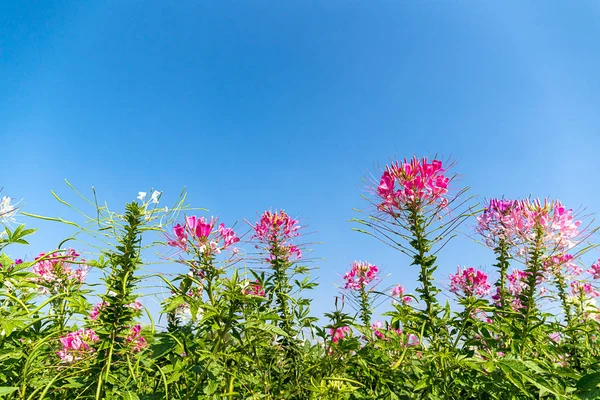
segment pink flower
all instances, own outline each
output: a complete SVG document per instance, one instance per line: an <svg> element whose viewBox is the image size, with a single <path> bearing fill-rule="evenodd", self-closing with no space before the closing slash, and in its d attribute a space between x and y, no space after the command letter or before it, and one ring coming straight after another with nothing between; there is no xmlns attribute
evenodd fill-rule
<svg viewBox="0 0 600 400"><path fill-rule="evenodd" d="M593 279L600 279L600 259L597 260L599 261L597 261L591 265L590 269L587 272L591 274L593 277Z"/></svg>
<svg viewBox="0 0 600 400"><path fill-rule="evenodd" d="M209 223L204 217L198 218L194 216L186 217L186 227L194 236L202 241L206 239L210 234L216 222L212 217Z"/></svg>
<svg viewBox="0 0 600 400"><path fill-rule="evenodd" d="M472 267L461 269L459 266L457 274L450 274L450 292L468 297L473 296L482 297L488 294L490 290L490 286L487 281L487 275L481 271L477 270Z"/></svg>
<svg viewBox="0 0 600 400"><path fill-rule="evenodd" d="M266 245L269 255L266 262L272 262L276 257L281 258L288 260L293 257L300 260L302 253L298 246L291 243L293 239L299 236L299 232L300 226L297 220L292 218L282 210L273 212L265 211L258 222L253 226L254 230L253 239L257 239L262 244Z"/></svg>
<svg viewBox="0 0 600 400"><path fill-rule="evenodd" d="M254 227L254 233L253 237L263 242L274 242L285 243L289 240L299 235L298 231L300 227L297 220L292 218L282 210L273 212L265 211Z"/></svg>
<svg viewBox="0 0 600 400"><path fill-rule="evenodd" d="M584 282L573 281L571 284L571 294L574 296L582 296L591 298L595 298L600 296L600 292L596 291L592 284L588 282Z"/></svg>
<svg viewBox="0 0 600 400"><path fill-rule="evenodd" d="M371 330L373 331L374 335L380 339L384 339L386 337L385 336L381 331L383 327L383 323L380 321L376 321L375 323L371 324Z"/></svg>
<svg viewBox="0 0 600 400"><path fill-rule="evenodd" d="M376 276L379 270L378 267L367 262L355 261L352 266L351 270L345 274L343 279L346 281L345 286L346 289L355 290L360 290L364 288L376 279Z"/></svg>
<svg viewBox="0 0 600 400"><path fill-rule="evenodd" d="M98 303L94 306L92 311L89 316L90 319L92 320L96 320L99 316L102 309L103 308L108 305L108 303L103 301L103 302Z"/></svg>
<svg viewBox="0 0 600 400"><path fill-rule="evenodd" d="M405 290L405 288L401 285L397 285L392 289L391 296L397 298L402 298L402 303L406 304L410 303L412 299L410 296L404 296Z"/></svg>
<svg viewBox="0 0 600 400"><path fill-rule="evenodd" d="M377 208L392 215L408 206L430 205L437 203L439 207L445 207L448 201L443 197L448 191L449 178L445 177L441 161L433 160L430 164L426 158L419 160L415 156L411 161L406 160L387 166L381 177L380 184L375 191L382 201Z"/></svg>
<svg viewBox="0 0 600 400"><path fill-rule="evenodd" d="M135 301L131 303L124 306L124 307L129 308L137 312L141 311L143 309L143 305L139 300L135 300Z"/></svg>
<svg viewBox="0 0 600 400"><path fill-rule="evenodd" d="M93 330L89 329L81 329L77 331L69 333L67 335L60 338L60 342L62 345L62 350L56 353L64 363L71 363L81 359L95 350L90 346L100 340Z"/></svg>
<svg viewBox="0 0 600 400"><path fill-rule="evenodd" d="M556 343L559 343L561 336L562 335L558 332L554 332L549 335L549 338Z"/></svg>
<svg viewBox="0 0 600 400"><path fill-rule="evenodd" d="M132 352L136 353L147 347L147 343L145 339L140 334L141 330L141 326L138 324L131 328L129 335L124 339L130 344Z"/></svg>
<svg viewBox="0 0 600 400"><path fill-rule="evenodd" d="M79 255L74 249L68 249L66 253L56 252L49 254L41 253L35 259L35 263L32 268L32 272L38 276L35 280L42 285L51 288L54 292L62 290L70 284L83 283L89 269L84 263L85 259L77 260ZM72 267L73 264L79 265L74 271Z"/></svg>
<svg viewBox="0 0 600 400"><path fill-rule="evenodd" d="M244 290L244 294L249 295L256 296L265 297L265 292L263 288L261 286L258 280L254 280L256 281L250 283Z"/></svg>
<svg viewBox="0 0 600 400"><path fill-rule="evenodd" d="M339 341L344 339L350 332L350 327L346 326L341 326L343 327L335 328L336 329L332 328L330 330L330 334L332 338L333 343L337 344Z"/></svg>
<svg viewBox="0 0 600 400"><path fill-rule="evenodd" d="M235 234L232 228L225 228L225 226L222 222L219 226L219 232L222 237L224 241L224 248L239 242L240 240Z"/></svg>
<svg viewBox="0 0 600 400"><path fill-rule="evenodd" d="M173 228L173 232L175 236L175 240L168 241L168 245L174 247L178 247L185 251L187 250L188 237L186 232L185 227L178 223Z"/></svg>
<svg viewBox="0 0 600 400"><path fill-rule="evenodd" d="M240 241L236 235L232 228L226 228L222 222L217 231L213 233L213 229L217 222L216 218L211 217L210 221L202 217L188 216L184 226L177 224L173 227L173 231L174 237L168 237L168 246L177 247L187 252L189 245L196 246L201 253L208 252L214 254L220 254L222 250ZM232 253L237 254L238 250L234 248ZM193 237L190 243L189 236ZM222 246L220 243L221 239L223 242Z"/></svg>

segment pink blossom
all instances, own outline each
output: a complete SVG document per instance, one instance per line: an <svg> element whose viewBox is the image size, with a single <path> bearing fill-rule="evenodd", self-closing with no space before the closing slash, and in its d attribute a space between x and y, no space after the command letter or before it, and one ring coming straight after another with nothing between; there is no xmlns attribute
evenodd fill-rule
<svg viewBox="0 0 600 400"><path fill-rule="evenodd" d="M258 222L253 226L254 230L253 238L264 244L268 247L269 255L266 262L272 262L277 258L284 258L289 261L293 256L296 259L301 259L302 253L298 246L291 243L293 239L299 236L299 232L300 226L297 220L292 218L282 210L273 212L265 211Z"/></svg>
<svg viewBox="0 0 600 400"><path fill-rule="evenodd" d="M490 285L487 281L487 275L481 271L477 270L472 267L461 269L459 266L457 274L450 274L450 292L468 297L473 296L482 297L488 294L490 289Z"/></svg>
<svg viewBox="0 0 600 400"><path fill-rule="evenodd" d="M244 290L244 294L249 295L264 297L265 296L265 292L263 288L261 286L258 280L254 280L256 281L250 283Z"/></svg>
<svg viewBox="0 0 600 400"><path fill-rule="evenodd" d="M95 350L90 346L100 340L93 330L89 329L81 329L77 331L69 333L65 336L61 337L60 341L62 345L62 350L56 353L64 363L71 363L81 359Z"/></svg>
<svg viewBox="0 0 600 400"><path fill-rule="evenodd" d="M77 283L83 283L89 269L84 263L85 259L78 260L79 255L74 249L68 249L66 253L56 252L49 254L41 253L35 258L35 262L32 268L32 272L37 275L36 281L40 284L46 286L50 286L54 291L61 290L70 284ZM73 263L79 265L74 271L72 267Z"/></svg>
<svg viewBox="0 0 600 400"><path fill-rule="evenodd" d="M594 263L592 264L590 268L587 272L591 274L593 277L593 279L600 279L600 259L599 259Z"/></svg>
<svg viewBox="0 0 600 400"><path fill-rule="evenodd" d="M346 281L345 286L346 289L355 290L360 290L364 288L376 279L378 271L379 271L378 267L367 262L358 261L354 261L351 270L345 274L343 279Z"/></svg>
<svg viewBox="0 0 600 400"><path fill-rule="evenodd" d="M377 338L383 339L386 337L385 336L381 331L382 327L383 329L383 324L381 321L377 321L371 325L371 329Z"/></svg>
<svg viewBox="0 0 600 400"><path fill-rule="evenodd" d="M168 241L168 245L174 247L178 247L185 251L187 250L188 237L186 232L185 227L178 223L173 228L173 232L176 239Z"/></svg>
<svg viewBox="0 0 600 400"><path fill-rule="evenodd" d="M233 230L232 228L225 228L225 226L222 222L219 226L219 232L222 237L224 241L224 248L239 242L240 240L236 235Z"/></svg>
<svg viewBox="0 0 600 400"><path fill-rule="evenodd" d="M337 344L340 340L344 339L350 332L350 327L346 326L341 326L343 327L335 328L336 329L332 328L330 330L330 334L332 338L333 343Z"/></svg>
<svg viewBox="0 0 600 400"><path fill-rule="evenodd" d="M198 218L195 216L190 216L186 218L186 227L189 232L197 238L202 241L206 239L210 234L216 222L212 217L210 221L208 221L203 217Z"/></svg>
<svg viewBox="0 0 600 400"><path fill-rule="evenodd" d="M125 338L126 342L130 344L132 352L136 353L147 347L147 343L145 339L140 334L141 330L141 326L138 324L131 328L129 335Z"/></svg>
<svg viewBox="0 0 600 400"><path fill-rule="evenodd" d="M403 303L406 304L410 303L412 299L410 296L404 296L405 292L405 288L402 285L398 285L393 288L391 292L391 296L397 298L401 298Z"/></svg>
<svg viewBox="0 0 600 400"><path fill-rule="evenodd" d="M104 301L99 303L98 303L94 306L92 311L89 316L90 319L92 320L96 320L100 314L101 310L106 306L108 305L108 303Z"/></svg>
<svg viewBox="0 0 600 400"><path fill-rule="evenodd" d="M561 337L561 333L557 332L556 332L549 334L549 338L556 343L559 343Z"/></svg>
<svg viewBox="0 0 600 400"><path fill-rule="evenodd" d="M282 210L273 212L265 211L254 227L254 233L253 237L263 242L274 242L285 243L289 240L299 235L298 231L300 227L297 220L292 218Z"/></svg>
<svg viewBox="0 0 600 400"><path fill-rule="evenodd" d="M600 292L596 291L592 284L588 282L573 281L571 284L571 294L574 296L580 296L580 295L591 298L595 298L600 296Z"/></svg>
<svg viewBox="0 0 600 400"><path fill-rule="evenodd" d="M443 207L447 206L447 200L443 197L448 191L449 178L445 177L441 161L433 160L430 164L426 158L419 160L415 157L411 160L398 161L386 167L382 175L380 183L376 190L377 195L381 198L382 202L378 205L378 209L393 215L408 206L427 205L438 203L438 206Z"/></svg>
<svg viewBox="0 0 600 400"><path fill-rule="evenodd" d="M135 301L131 303L124 306L124 307L129 308L137 312L141 311L143 309L143 305L140 301L136 299Z"/></svg>

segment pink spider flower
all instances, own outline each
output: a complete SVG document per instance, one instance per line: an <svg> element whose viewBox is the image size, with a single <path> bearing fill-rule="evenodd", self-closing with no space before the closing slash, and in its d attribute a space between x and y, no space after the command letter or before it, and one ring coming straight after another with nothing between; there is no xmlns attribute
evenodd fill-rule
<svg viewBox="0 0 600 400"><path fill-rule="evenodd" d="M564 268L571 276L576 276L581 275L582 271L581 267L574 262L574 256L570 254L558 254L550 257L544 261L543 265L547 272L551 272L555 274L561 274Z"/></svg>
<svg viewBox="0 0 600 400"><path fill-rule="evenodd" d="M412 298L409 296L404 296L405 292L405 288L401 285L398 285L393 288L391 292L391 296L395 298L402 299L403 304L407 304L411 302Z"/></svg>
<svg viewBox="0 0 600 400"><path fill-rule="evenodd" d="M241 240L237 237L232 228L225 228L225 226L222 222L219 226L219 232L224 242L224 248L226 248L240 241Z"/></svg>
<svg viewBox="0 0 600 400"><path fill-rule="evenodd" d="M129 335L125 338L126 342L130 344L132 352L136 353L147 347L147 343L145 339L140 334L141 330L141 326L138 324L131 328Z"/></svg>
<svg viewBox="0 0 600 400"><path fill-rule="evenodd" d="M596 262L591 265L590 269L587 270L587 272L593 276L593 279L600 279L600 260L599 258Z"/></svg>
<svg viewBox="0 0 600 400"><path fill-rule="evenodd" d="M92 320L97 320L98 316L99 318L100 313L104 307L108 305L108 303L104 301L97 303L93 308L92 312L90 313L89 318Z"/></svg>
<svg viewBox="0 0 600 400"><path fill-rule="evenodd" d="M386 167L376 191L382 202L378 205L378 209L392 215L405 208L423 205L430 205L436 203L443 207L448 203L444 196L448 192L449 178L445 177L441 161L433 160L430 164L427 158L418 159L415 157L411 160L398 161Z"/></svg>
<svg viewBox="0 0 600 400"><path fill-rule="evenodd" d="M343 278L345 281L345 288L352 290L360 290L364 288L372 282L377 278L377 274L379 270L378 267L367 262L358 261L354 261L351 270L345 274Z"/></svg>
<svg viewBox="0 0 600 400"><path fill-rule="evenodd" d="M487 280L487 275L483 272L472 267L461 269L459 266L457 274L450 274L450 292L469 297L473 296L482 297L488 294L490 290L490 286Z"/></svg>
<svg viewBox="0 0 600 400"><path fill-rule="evenodd" d="M89 329L81 329L77 331L69 333L65 336L61 337L60 341L62 345L62 349L56 353L63 363L72 363L83 358L95 350L90 346L100 340L93 330Z"/></svg>
<svg viewBox="0 0 600 400"><path fill-rule="evenodd" d="M259 221L255 224L253 237L263 242L268 243L273 242L284 243L293 238L299 236L299 231L300 227L297 220L293 219L283 210L273 212L269 211L265 211L262 215Z"/></svg>
<svg viewBox="0 0 600 400"><path fill-rule="evenodd" d="M55 291L65 287L69 284L76 283L83 283L87 274L89 267L83 263L86 261L82 259L78 260L79 255L74 249L68 249L66 253L56 252L49 254L41 253L35 258L35 262L32 268L32 272L37 275L36 281L40 284L46 286L51 286ZM73 264L79 265L74 271L72 267Z"/></svg>
<svg viewBox="0 0 600 400"><path fill-rule="evenodd" d="M495 199L490 199L488 206L485 207L483 213L477 217L478 224L476 230L485 240L486 245L493 248L497 247L500 240L508 241L512 241L516 235L516 231L523 229L523 224L525 221L522 214L521 202L515 200Z"/></svg>
<svg viewBox="0 0 600 400"><path fill-rule="evenodd" d="M136 312L138 312L142 310L143 309L143 305L140 301L136 299L135 301L129 304L124 305L125 308L129 308Z"/></svg>
<svg viewBox="0 0 600 400"><path fill-rule="evenodd" d="M244 290L244 294L249 295L264 297L265 297L265 292L258 280L254 280L256 281L250 283Z"/></svg>
<svg viewBox="0 0 600 400"><path fill-rule="evenodd" d="M332 328L330 330L330 334L332 338L333 343L337 344L339 341L344 339L350 332L350 327L346 326L341 326L343 327L335 328L336 329Z"/></svg>
<svg viewBox="0 0 600 400"><path fill-rule="evenodd" d="M593 298L600 297L600 293L595 289L591 283L586 282L573 281L571 284L571 295L576 296L582 295L586 297Z"/></svg>
<svg viewBox="0 0 600 400"><path fill-rule="evenodd" d="M381 332L381 331L383 327L383 323L381 321L377 321L372 324L371 325L371 329L376 337L380 339L384 339L385 338L385 334Z"/></svg>

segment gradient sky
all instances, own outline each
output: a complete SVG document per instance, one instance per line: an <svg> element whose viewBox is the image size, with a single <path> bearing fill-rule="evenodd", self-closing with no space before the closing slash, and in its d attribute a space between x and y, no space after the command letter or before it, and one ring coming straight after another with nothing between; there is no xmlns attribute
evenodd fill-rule
<svg viewBox="0 0 600 400"><path fill-rule="evenodd" d="M67 198L74 198L62 180L67 178L80 190L89 194L91 185L117 211L141 190L160 189L169 205L186 185L192 205L205 208L228 224L252 220L264 209L283 208L309 225L309 241L314 242L319 287L314 293L316 316L331 309L340 277L354 259L371 260L389 275L384 284L402 283L412 289L416 273L409 260L373 239L352 231L353 208L366 208L361 180L391 158L438 154L456 159L462 185L473 187L471 193L483 197L551 196L571 207L587 206L590 213L599 212L597 153L600 142L600 2L539 1L219 1L130 1L43 1L34 5L9 0L0 3L0 140L2 163L0 181L4 194L21 200L25 212L76 218L50 195L51 188ZM487 266L493 262L493 255L463 236L442 252L437 279L443 284L457 265ZM10 247L9 254L32 259L39 251L53 249L70 229L21 217L19 221L41 228L30 247ZM176 267L164 265L165 273Z"/></svg>

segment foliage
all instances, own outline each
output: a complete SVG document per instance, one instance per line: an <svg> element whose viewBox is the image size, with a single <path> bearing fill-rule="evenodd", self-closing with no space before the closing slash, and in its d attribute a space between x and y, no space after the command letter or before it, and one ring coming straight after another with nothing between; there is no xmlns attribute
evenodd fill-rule
<svg viewBox="0 0 600 400"><path fill-rule="evenodd" d="M598 341L600 314L595 298L600 296L595 280L600 279L600 260L585 267L585 255L596 246L590 242L596 231L558 201L492 199L478 212L464 188L459 190L441 161L414 158L389 164L365 197L372 207L354 220L356 229L394 248L419 271L416 294L407 293L401 284L383 290L379 266L356 260L344 277L344 286L325 327L310 313L311 263L304 260L303 229L300 221L281 210L264 212L246 236L211 217L193 215L183 195L172 208L158 206L162 194L154 190L149 198L143 192L119 214L82 196L94 209L91 217L52 193L61 202L83 215L83 223L29 214L24 215L68 224L78 229L74 235L30 261L10 257L7 251L17 251L35 231L16 223L19 210L7 196L0 203L0 221L5 228L0 235L0 399L510 399L600 399L600 345ZM476 226L474 234L495 256L491 274L472 267L461 267L447 279L447 286L436 283L439 251L457 234L456 228L470 218ZM160 315L153 315L145 306L144 288L157 278L169 294L161 299ZM153 258L149 251L157 252L163 263L177 263L182 273L144 275ZM384 320L377 320L375 306L382 299L390 304ZM75 240L78 246L91 249L84 259L76 250L62 246ZM453 302L440 303L441 292L453 297ZM100 273L101 280L90 279L90 273Z"/></svg>

